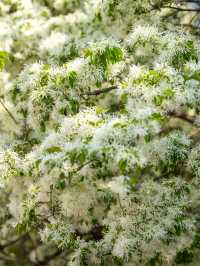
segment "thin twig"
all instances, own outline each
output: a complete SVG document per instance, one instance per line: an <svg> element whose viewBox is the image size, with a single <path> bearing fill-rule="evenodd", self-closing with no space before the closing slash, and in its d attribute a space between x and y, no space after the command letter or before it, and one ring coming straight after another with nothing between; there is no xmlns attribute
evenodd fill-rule
<svg viewBox="0 0 200 266"><path fill-rule="evenodd" d="M16 124L18 124L17 120L15 118L12 114L8 109L2 100L0 98L0 103L3 107L10 117L15 123Z"/></svg>
<svg viewBox="0 0 200 266"><path fill-rule="evenodd" d="M71 172L70 172L68 176L69 184L71 184L73 177L73 175L77 173L84 167L88 165L94 161L95 160L90 160L85 163L81 165L75 169Z"/></svg>
<svg viewBox="0 0 200 266"><path fill-rule="evenodd" d="M107 88L102 89L89 92L82 93L81 96L95 96L100 95L100 94L109 92L113 90L118 89L118 87L116 86L112 86Z"/></svg>
<svg viewBox="0 0 200 266"><path fill-rule="evenodd" d="M95 160L90 160L88 161L82 165L78 167L75 171L77 173L78 172L84 167L94 161Z"/></svg>
<svg viewBox="0 0 200 266"><path fill-rule="evenodd" d="M189 27L195 29L195 30L200 29L200 27L195 25L183 23L184 24L175 24L175 26L185 27Z"/></svg>
<svg viewBox="0 0 200 266"><path fill-rule="evenodd" d="M120 196L118 192L117 195L117 196L120 208L121 208L123 215L125 215L126 211L121 202Z"/></svg>

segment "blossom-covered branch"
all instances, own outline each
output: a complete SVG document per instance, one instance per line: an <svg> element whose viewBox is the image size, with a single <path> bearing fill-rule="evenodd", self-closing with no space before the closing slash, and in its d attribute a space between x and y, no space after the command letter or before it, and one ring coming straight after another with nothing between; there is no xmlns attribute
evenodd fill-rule
<svg viewBox="0 0 200 266"><path fill-rule="evenodd" d="M105 93L110 92L110 91L118 89L118 87L116 86L110 86L112 87L105 88L98 90L87 92L80 94L83 96L87 96L85 95L90 96L95 96Z"/></svg>

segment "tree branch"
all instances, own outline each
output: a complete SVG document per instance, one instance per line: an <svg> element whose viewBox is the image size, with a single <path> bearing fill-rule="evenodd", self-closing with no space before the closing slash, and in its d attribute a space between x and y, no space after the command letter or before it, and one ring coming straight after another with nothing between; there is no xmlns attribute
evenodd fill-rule
<svg viewBox="0 0 200 266"><path fill-rule="evenodd" d="M163 6L160 8L165 8L174 9L178 11L185 12L185 11L188 12L200 12L200 8L192 9L194 8L183 8L172 6Z"/></svg>
<svg viewBox="0 0 200 266"><path fill-rule="evenodd" d="M2 250L12 245L13 245L19 241L23 239L28 235L26 234L23 235L8 242L2 245L0 245L0 250Z"/></svg>
<svg viewBox="0 0 200 266"><path fill-rule="evenodd" d="M104 93L110 92L110 91L118 89L118 87L116 86L112 86L107 88L102 89L89 92L82 93L81 96L96 96L101 94Z"/></svg>
<svg viewBox="0 0 200 266"><path fill-rule="evenodd" d="M76 236L80 237L80 238L85 240L86 241L91 241L89 240L95 241L93 240L97 241L101 240L103 237L103 232L105 228L104 226L97 224L88 232L87 233L83 233L78 230L76 230Z"/></svg>
<svg viewBox="0 0 200 266"><path fill-rule="evenodd" d="M62 254L62 250L57 250L55 253L47 257L42 261L39 261L35 263L35 266L43 266L41 265L45 266L43 265L48 265L49 262L57 257Z"/></svg>
<svg viewBox="0 0 200 266"><path fill-rule="evenodd" d="M16 259L9 257L9 256L4 254L0 254L0 261L7 262L12 262Z"/></svg>
<svg viewBox="0 0 200 266"><path fill-rule="evenodd" d="M179 112L171 111L167 113L167 115L172 117L179 118L191 124L194 124L195 120L195 116L191 116L189 115L185 112Z"/></svg>
<svg viewBox="0 0 200 266"><path fill-rule="evenodd" d="M13 120L15 124L18 124L17 120L15 118L5 105L3 101L1 99L0 101L1 106L2 105L4 109L8 114L12 120Z"/></svg>

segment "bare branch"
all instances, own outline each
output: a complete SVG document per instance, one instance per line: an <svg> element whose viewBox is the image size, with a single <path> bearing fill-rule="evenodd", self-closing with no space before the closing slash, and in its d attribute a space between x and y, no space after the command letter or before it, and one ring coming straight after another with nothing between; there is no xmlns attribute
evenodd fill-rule
<svg viewBox="0 0 200 266"><path fill-rule="evenodd" d="M179 118L191 124L194 124L195 120L195 116L191 116L189 115L185 112L179 112L171 111L167 113L167 115L172 117Z"/></svg>
<svg viewBox="0 0 200 266"><path fill-rule="evenodd" d="M17 238L13 239L6 243L2 245L0 245L0 250L2 250L12 245L13 245L19 241L23 239L27 236L27 234L23 234L23 235Z"/></svg>
<svg viewBox="0 0 200 266"><path fill-rule="evenodd" d="M192 139L191 149L192 148L194 148L198 143L199 145L200 139L200 128L195 128L197 129L192 130L190 134L189 135L190 139Z"/></svg>
<svg viewBox="0 0 200 266"><path fill-rule="evenodd" d="M47 257L42 261L39 261L33 264L36 266L48 265L50 261L51 261L56 258L60 255L62 254L62 250L57 250L55 253Z"/></svg>
<svg viewBox="0 0 200 266"><path fill-rule="evenodd" d="M15 261L15 258L13 258L5 254L0 254L0 261L7 262L11 262Z"/></svg>
<svg viewBox="0 0 200 266"><path fill-rule="evenodd" d="M8 114L12 120L13 120L15 124L19 124L18 123L17 121L13 115L8 109L2 100L0 100L0 104L2 105L4 109Z"/></svg>
<svg viewBox="0 0 200 266"><path fill-rule="evenodd" d="M191 8L183 8L172 6L163 6L160 8L167 8L172 9L183 12L200 12L200 8L195 8L197 9Z"/></svg>
<svg viewBox="0 0 200 266"><path fill-rule="evenodd" d="M86 240L84 241L97 240L101 240L103 238L103 234L105 227L101 225L97 224L88 232L86 233L81 232L78 230L76 230L76 235L82 239Z"/></svg>

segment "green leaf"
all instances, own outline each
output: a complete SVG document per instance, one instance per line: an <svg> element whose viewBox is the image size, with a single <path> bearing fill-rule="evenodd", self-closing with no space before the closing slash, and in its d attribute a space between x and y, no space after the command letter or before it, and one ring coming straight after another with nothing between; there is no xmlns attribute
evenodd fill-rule
<svg viewBox="0 0 200 266"><path fill-rule="evenodd" d="M175 261L178 264L187 263L191 263L193 260L194 255L193 255L192 251L189 251L191 250L185 248L184 250L178 252L176 256Z"/></svg>
<svg viewBox="0 0 200 266"><path fill-rule="evenodd" d="M77 100L73 99L71 99L69 103L70 105L70 110L72 114L75 114L79 112L79 102Z"/></svg>
<svg viewBox="0 0 200 266"><path fill-rule="evenodd" d="M126 128L127 126L128 125L124 122L115 122L117 123L113 124L113 128Z"/></svg>
<svg viewBox="0 0 200 266"><path fill-rule="evenodd" d="M55 153L60 152L63 150L59 147L57 146L53 146L48 148L44 151L46 152L49 153Z"/></svg>
<svg viewBox="0 0 200 266"><path fill-rule="evenodd" d="M153 99L153 103L157 106L161 106L165 99L166 100L172 98L172 97L174 94L173 90L170 88L166 88L165 91L164 89L160 95L156 95Z"/></svg>
<svg viewBox="0 0 200 266"><path fill-rule="evenodd" d="M69 153L69 157L72 164L76 163L83 164L85 162L87 155L87 150L84 148L83 148L79 150L73 150L70 152Z"/></svg>
<svg viewBox="0 0 200 266"><path fill-rule="evenodd" d="M175 52L172 58L172 59L171 63L173 67L178 68L182 67L184 64L190 61L194 61L197 62L198 60L198 54L197 56L198 51L196 49L192 40L187 40L187 41L179 45L179 46Z"/></svg>
<svg viewBox="0 0 200 266"><path fill-rule="evenodd" d="M160 113L153 113L150 118L152 120L154 120L160 123L162 123L166 120L165 119Z"/></svg>
<svg viewBox="0 0 200 266"><path fill-rule="evenodd" d="M174 94L173 90L170 88L166 88L163 92L163 94L162 92L163 97L167 98L171 98Z"/></svg>
<svg viewBox="0 0 200 266"><path fill-rule="evenodd" d="M96 106L95 110L97 115L101 114L101 113L105 112L105 108L101 106Z"/></svg>
<svg viewBox="0 0 200 266"><path fill-rule="evenodd" d="M72 87L74 87L75 83L77 79L77 73L75 71L71 71L68 73L68 77L69 85Z"/></svg>
<svg viewBox="0 0 200 266"><path fill-rule="evenodd" d="M164 98L163 100L163 96L159 95L156 95L153 99L153 103L157 106L161 106L163 102Z"/></svg>
<svg viewBox="0 0 200 266"><path fill-rule="evenodd" d="M55 187L57 188L55 189L61 190L65 189L66 185L66 183L64 179L59 180L57 181Z"/></svg>
<svg viewBox="0 0 200 266"><path fill-rule="evenodd" d="M194 79L192 80L196 80L200 82L200 70L195 71L192 75L188 75L187 77L187 75L184 77L186 81L189 80Z"/></svg>
<svg viewBox="0 0 200 266"><path fill-rule="evenodd" d="M8 58L8 54L4 51L0 51L0 70L2 70L4 68L6 61Z"/></svg>
<svg viewBox="0 0 200 266"><path fill-rule="evenodd" d="M90 63L96 66L100 66L105 70L106 70L109 64L114 64L122 60L123 60L124 56L123 50L119 47L118 46L114 46L110 47L111 46L107 46L103 49L100 49L96 51L92 51L92 49L88 49L90 48L84 50L84 56L90 58Z"/></svg>
<svg viewBox="0 0 200 266"><path fill-rule="evenodd" d="M127 165L127 161L125 159L121 159L118 163L119 168L122 173L125 173L126 171Z"/></svg>
<svg viewBox="0 0 200 266"><path fill-rule="evenodd" d="M142 83L144 83L149 86L153 86L157 85L162 81L167 79L167 77L162 71L150 70L149 71L142 75L137 79L134 82L136 85Z"/></svg>

